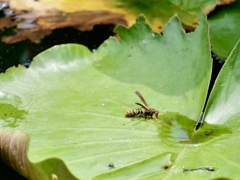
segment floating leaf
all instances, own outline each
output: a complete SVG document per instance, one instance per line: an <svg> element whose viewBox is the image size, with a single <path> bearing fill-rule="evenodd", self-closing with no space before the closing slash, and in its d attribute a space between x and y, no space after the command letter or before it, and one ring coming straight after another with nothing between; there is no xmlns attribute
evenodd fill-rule
<svg viewBox="0 0 240 180"><path fill-rule="evenodd" d="M209 17L210 31L210 35L212 47L212 50L220 59L225 60L228 56L239 39L240 37L240 10L239 12L240 6L240 1L238 0L238 1L230 5L226 6L220 8Z"/></svg>
<svg viewBox="0 0 240 180"><path fill-rule="evenodd" d="M206 121L210 123L215 123L217 122L223 124L227 124L231 122L231 121L234 123L238 123L238 119L240 119L240 115L239 111L240 105L239 101L240 101L238 94L239 94L240 86L240 75L239 71L240 65L240 39L229 56L220 72L218 77L213 88L208 104L206 112ZM230 119L234 119L233 121ZM237 127L239 126L235 126L233 127Z"/></svg>

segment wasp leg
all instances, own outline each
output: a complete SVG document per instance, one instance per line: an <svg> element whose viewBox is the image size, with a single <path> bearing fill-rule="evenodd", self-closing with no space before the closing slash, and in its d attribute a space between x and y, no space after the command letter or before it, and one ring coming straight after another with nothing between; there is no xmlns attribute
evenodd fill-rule
<svg viewBox="0 0 240 180"><path fill-rule="evenodd" d="M133 121L135 117L134 117L131 119L132 120L125 123L122 124L125 125Z"/></svg>
<svg viewBox="0 0 240 180"><path fill-rule="evenodd" d="M130 121L122 124L125 125L133 121L133 119L130 120L132 121Z"/></svg>
<svg viewBox="0 0 240 180"><path fill-rule="evenodd" d="M146 117L146 122L147 126L149 126L148 119Z"/></svg>
<svg viewBox="0 0 240 180"><path fill-rule="evenodd" d="M131 121L130 121L122 124L125 125L133 121L135 118L140 118L144 116L141 114L140 114L136 116L131 119Z"/></svg>
<svg viewBox="0 0 240 180"><path fill-rule="evenodd" d="M152 118L157 121L158 124L160 124L160 121L155 117Z"/></svg>

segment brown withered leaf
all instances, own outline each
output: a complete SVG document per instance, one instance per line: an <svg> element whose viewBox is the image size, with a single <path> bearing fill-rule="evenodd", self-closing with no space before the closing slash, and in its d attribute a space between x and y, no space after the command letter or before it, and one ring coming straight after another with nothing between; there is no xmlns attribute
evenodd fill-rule
<svg viewBox="0 0 240 180"><path fill-rule="evenodd" d="M214 10L217 6L231 3L236 0L201 1L178 1L168 0L156 1L152 0L148 1L143 0L135 1L113 0L98 0L94 1L74 0L58 0L54 1L50 0L8 0L10 7L16 14L11 18L12 22L7 22L7 20L2 20L3 22L2 27L16 26L15 30L16 34L15 36L1 38L6 43L11 43L18 42L22 40L29 39L36 43L40 43L41 39L50 34L52 30L60 28L73 27L82 31L87 31L92 29L94 25L102 24L127 25L131 26L135 21L139 14L144 14L146 17L149 23L155 31L161 32L164 26L174 14L178 14L182 22L184 28L189 31L194 30L197 25L199 12L202 10L207 14Z"/></svg>
<svg viewBox="0 0 240 180"><path fill-rule="evenodd" d="M119 14L116 14L105 11L84 11L72 13L66 13L58 11L55 15L43 16L45 17L40 17L36 20L36 24L40 26L44 29L52 29L61 28L65 27L72 26L82 31L87 31L92 29L94 25L99 24L122 24L126 25L126 21L123 19L123 15Z"/></svg>
<svg viewBox="0 0 240 180"><path fill-rule="evenodd" d="M27 155L28 148L29 144L29 136L26 134L18 130L14 131L10 130L0 130L0 159L11 168L18 172L20 172L22 176L28 177L33 176L32 170L32 166L28 160Z"/></svg>
<svg viewBox="0 0 240 180"><path fill-rule="evenodd" d="M112 13L105 11L85 11L70 13L66 13L56 10L52 10L50 11L46 11L44 16L42 12L37 12L33 13L29 12L25 12L18 14L11 18L9 17L2 18L2 27L7 27L16 26L15 30L16 34L12 36L6 36L2 37L2 41L8 44L14 43L28 39L35 43L40 43L43 38L48 35L51 34L52 30L62 28L69 27L73 27L81 31L86 31L90 30L97 24L116 24L114 25L121 24L126 25L126 21L123 19L123 15L119 14Z"/></svg>
<svg viewBox="0 0 240 180"><path fill-rule="evenodd" d="M4 36L2 37L2 41L6 43L7 44L11 44L26 40L28 39L35 43L40 43L42 38L43 38L48 35L50 35L52 31L50 30L40 30L36 29L38 30L33 29L27 30L23 30L19 29L21 30L17 30L17 34L13 36Z"/></svg>
<svg viewBox="0 0 240 180"><path fill-rule="evenodd" d="M5 28L9 28L17 25L17 22L11 20L13 19L10 17L6 17L4 18L0 18L0 28L1 30Z"/></svg>

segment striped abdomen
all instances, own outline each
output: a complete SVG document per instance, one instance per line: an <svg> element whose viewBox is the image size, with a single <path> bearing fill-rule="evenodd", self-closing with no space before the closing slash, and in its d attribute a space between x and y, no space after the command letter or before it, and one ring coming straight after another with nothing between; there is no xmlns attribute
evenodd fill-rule
<svg viewBox="0 0 240 180"><path fill-rule="evenodd" d="M143 114L143 112L141 108L137 108L139 109L134 109L126 112L125 117L134 117L140 114Z"/></svg>

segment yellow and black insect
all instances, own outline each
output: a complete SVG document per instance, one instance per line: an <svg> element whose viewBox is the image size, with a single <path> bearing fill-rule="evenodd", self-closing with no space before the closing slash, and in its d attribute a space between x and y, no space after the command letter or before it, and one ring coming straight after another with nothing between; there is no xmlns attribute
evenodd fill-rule
<svg viewBox="0 0 240 180"><path fill-rule="evenodd" d="M159 111L149 107L145 100L141 94L141 93L136 90L134 90L134 92L140 99L144 105L141 104L136 102L137 105L141 106L141 108L131 110L126 112L125 117L132 117L132 119L137 118L135 117L141 118L145 118L147 125L149 125L148 123L148 119L153 118L159 123L158 119L158 115ZM132 120L123 124L124 125L125 125L131 122L132 122ZM144 111L142 109L143 107Z"/></svg>

